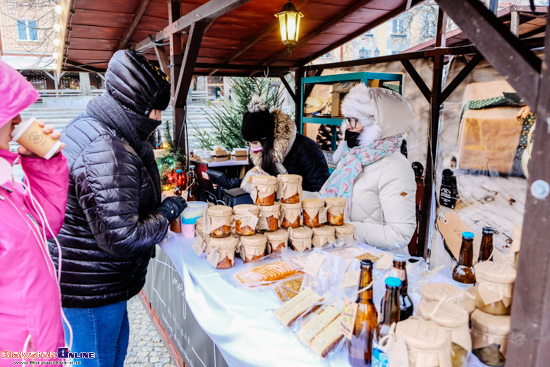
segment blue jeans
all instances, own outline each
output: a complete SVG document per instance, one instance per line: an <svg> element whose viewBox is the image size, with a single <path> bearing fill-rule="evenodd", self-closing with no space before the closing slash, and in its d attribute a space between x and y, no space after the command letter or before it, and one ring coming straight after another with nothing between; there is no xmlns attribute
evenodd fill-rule
<svg viewBox="0 0 550 367"><path fill-rule="evenodd" d="M127 310L127 301L123 301L117 303L105 306L93 308L62 308L73 330L73 343L70 352L77 353L95 352L95 358L91 359L79 358L73 360L81 362L80 366L85 367L100 367L123 366L128 347L129 337L129 326ZM69 345L70 339L68 327L63 322L66 344Z"/></svg>

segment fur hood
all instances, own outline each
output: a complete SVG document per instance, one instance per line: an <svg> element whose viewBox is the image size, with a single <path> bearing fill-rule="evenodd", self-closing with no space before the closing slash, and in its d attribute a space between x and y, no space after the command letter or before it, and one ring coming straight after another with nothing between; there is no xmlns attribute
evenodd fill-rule
<svg viewBox="0 0 550 367"><path fill-rule="evenodd" d="M274 109L271 113L274 119L275 128L274 133L274 155L275 163L280 173L282 174L286 173L286 170L282 164L292 147L295 140L297 131L296 126L289 116L280 109ZM250 157L254 166L261 166L262 158L262 152L256 153L250 152Z"/></svg>

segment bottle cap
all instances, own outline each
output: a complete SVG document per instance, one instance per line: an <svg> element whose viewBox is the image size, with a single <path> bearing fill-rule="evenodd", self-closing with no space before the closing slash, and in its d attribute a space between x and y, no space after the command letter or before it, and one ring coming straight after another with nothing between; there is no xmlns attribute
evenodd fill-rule
<svg viewBox="0 0 550 367"><path fill-rule="evenodd" d="M393 261L402 262L406 262L406 256L402 254L394 254L393 259Z"/></svg>
<svg viewBox="0 0 550 367"><path fill-rule="evenodd" d="M373 265L373 264L372 260L368 259L362 259L361 262L361 266L364 267L372 267Z"/></svg>
<svg viewBox="0 0 550 367"><path fill-rule="evenodd" d="M474 238L474 234L471 232L463 232L462 235L463 238L468 239L472 239Z"/></svg>
<svg viewBox="0 0 550 367"><path fill-rule="evenodd" d="M177 168L176 173L182 173L183 172L182 169L178 169Z"/></svg>
<svg viewBox="0 0 550 367"><path fill-rule="evenodd" d="M400 287L401 285L402 284L400 279L395 277L387 277L385 281L386 286L393 287Z"/></svg>
<svg viewBox="0 0 550 367"><path fill-rule="evenodd" d="M483 233L492 234L494 233L494 229L491 227L483 227Z"/></svg>

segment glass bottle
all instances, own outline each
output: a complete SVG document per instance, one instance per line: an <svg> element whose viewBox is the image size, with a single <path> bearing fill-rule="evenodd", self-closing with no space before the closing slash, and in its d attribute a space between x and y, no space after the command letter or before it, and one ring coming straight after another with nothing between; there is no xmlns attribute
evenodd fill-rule
<svg viewBox="0 0 550 367"><path fill-rule="evenodd" d="M376 308L373 302L373 288L372 287L358 294L357 300L358 306L353 332L349 346L349 355L348 357L350 365L354 367L371 367L372 347L374 333L377 326L378 316ZM367 259L361 260L361 274L359 290L367 287L373 280L372 274L373 262Z"/></svg>
<svg viewBox="0 0 550 367"><path fill-rule="evenodd" d="M488 261L491 256L493 252L493 237L494 229L491 227L483 227L483 232L478 259L478 263L485 261Z"/></svg>
<svg viewBox="0 0 550 367"><path fill-rule="evenodd" d="M400 321L406 320L412 315L414 310L414 306L412 301L408 294L408 284L406 268L406 257L402 254L395 254L393 258L393 267L391 272L391 276L401 279L400 298Z"/></svg>
<svg viewBox="0 0 550 367"><path fill-rule="evenodd" d="M386 288L386 292L381 304L379 322L374 335L372 359L372 367L389 367L388 355L382 351L379 343L383 337L389 334L391 326L394 323L399 322L400 316L400 308L399 293L401 282L399 278L389 277L385 279Z"/></svg>
<svg viewBox="0 0 550 367"><path fill-rule="evenodd" d="M188 177L189 177L188 181L188 194L187 201L198 201L199 199L199 189L198 182L195 175L195 166L190 164L189 168Z"/></svg>
<svg viewBox="0 0 550 367"><path fill-rule="evenodd" d="M453 171L449 169L445 169L442 173L443 174L440 190L440 197L439 199L440 205L448 207L454 210L458 196L458 192L456 178L453 174Z"/></svg>
<svg viewBox="0 0 550 367"><path fill-rule="evenodd" d="M185 189L185 179L183 175L183 170L181 169L177 169L176 172L176 185L174 193L175 196L182 196Z"/></svg>
<svg viewBox="0 0 550 367"><path fill-rule="evenodd" d="M470 232L462 232L462 242L460 252L459 260L457 264L453 269L452 276L454 280L461 283L472 284L476 283L475 271L472 263L473 261L473 242L474 234Z"/></svg>

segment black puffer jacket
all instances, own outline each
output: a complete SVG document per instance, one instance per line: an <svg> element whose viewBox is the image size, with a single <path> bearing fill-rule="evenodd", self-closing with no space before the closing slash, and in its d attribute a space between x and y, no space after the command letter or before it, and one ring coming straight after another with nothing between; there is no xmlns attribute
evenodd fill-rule
<svg viewBox="0 0 550 367"><path fill-rule="evenodd" d="M169 224L165 217L155 212L160 203L160 180L152 148L146 140L161 122L146 117L152 109L164 109L168 103L165 92L169 89L169 83L149 65L144 58L127 51L118 51L110 62L106 77L108 93L93 100L88 104L86 113L78 117L68 125L61 140L67 144L64 153L69 162L70 182L65 222L58 236L62 249L62 268L61 283L62 303L64 307L83 308L98 307L129 299L140 291L144 284L148 263L155 245L165 237ZM50 242L50 250L57 267L58 254L56 245Z"/></svg>

